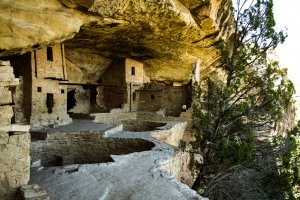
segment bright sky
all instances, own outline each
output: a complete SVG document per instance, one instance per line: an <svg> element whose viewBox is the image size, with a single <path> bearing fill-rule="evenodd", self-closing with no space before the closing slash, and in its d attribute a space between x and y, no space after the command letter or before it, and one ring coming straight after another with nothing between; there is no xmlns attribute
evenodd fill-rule
<svg viewBox="0 0 300 200"><path fill-rule="evenodd" d="M300 9L299 11L300 5L300 0L273 0L274 4L274 14L276 22L278 28L283 29L286 27L287 29L288 36L284 44L280 45L276 50L280 60L280 66L288 68L289 76L292 80L296 86L299 94L300 86Z"/></svg>

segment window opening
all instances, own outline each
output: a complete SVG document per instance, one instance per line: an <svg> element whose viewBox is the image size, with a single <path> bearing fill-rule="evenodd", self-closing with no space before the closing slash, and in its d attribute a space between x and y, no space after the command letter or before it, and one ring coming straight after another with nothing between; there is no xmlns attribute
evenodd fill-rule
<svg viewBox="0 0 300 200"><path fill-rule="evenodd" d="M133 75L134 77L135 73L135 67L131 67L131 75Z"/></svg>
<svg viewBox="0 0 300 200"><path fill-rule="evenodd" d="M152 94L151 93L150 97L153 101L155 98L156 97Z"/></svg>
<svg viewBox="0 0 300 200"><path fill-rule="evenodd" d="M47 47L47 60L49 61L53 61L53 52L52 47Z"/></svg>
<svg viewBox="0 0 300 200"><path fill-rule="evenodd" d="M42 88L41 87L37 87L37 92L42 92Z"/></svg>

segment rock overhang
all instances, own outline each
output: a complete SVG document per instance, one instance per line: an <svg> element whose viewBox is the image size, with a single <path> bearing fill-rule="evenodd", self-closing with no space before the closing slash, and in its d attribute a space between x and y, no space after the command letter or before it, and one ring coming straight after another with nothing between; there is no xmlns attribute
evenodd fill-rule
<svg viewBox="0 0 300 200"><path fill-rule="evenodd" d="M88 65L86 61L79 61L75 58L79 53L83 58L94 56L97 60L129 57L144 62L146 74L154 81L179 82L187 83L189 81L193 62L198 57L201 61L203 75L213 70L212 67L219 57L216 44L220 37L227 37L230 31L228 28L230 8L228 1L190 1L186 0L152 1L143 0L139 1L121 0L105 1L53 0L48 3L42 1L35 5L33 1L26 2L19 0L13 3L5 1L0 4L5 10L1 18L5 26L1 33L3 39L0 56L5 56L10 54L21 53L37 48L61 42L65 42L66 58L81 65ZM109 62L100 62L90 65L86 68L94 68L98 65L99 71L106 69Z"/></svg>

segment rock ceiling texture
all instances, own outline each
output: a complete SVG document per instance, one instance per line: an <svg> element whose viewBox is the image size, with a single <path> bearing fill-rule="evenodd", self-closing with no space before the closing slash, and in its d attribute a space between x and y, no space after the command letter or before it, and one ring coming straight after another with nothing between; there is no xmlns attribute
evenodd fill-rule
<svg viewBox="0 0 300 200"><path fill-rule="evenodd" d="M82 76L72 77L74 81L91 82L96 81L114 59L127 57L144 62L146 74L154 81L175 82L185 83L189 81L192 70L192 64L198 57L201 62L201 75L203 76L214 70L213 63L217 61L219 57L216 45L221 37L225 39L229 37L231 33L232 16L230 10L232 0L96 0L0 0L0 21L1 25L0 34L0 57L23 53L50 45L63 42L64 44L69 71L82 72Z"/></svg>

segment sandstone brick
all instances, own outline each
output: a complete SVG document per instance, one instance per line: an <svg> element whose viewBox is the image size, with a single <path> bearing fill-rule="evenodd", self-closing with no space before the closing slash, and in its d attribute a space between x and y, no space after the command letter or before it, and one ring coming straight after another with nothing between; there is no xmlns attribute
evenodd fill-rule
<svg viewBox="0 0 300 200"><path fill-rule="evenodd" d="M9 134L6 132L0 132L0 145L4 145L3 144L5 145L8 144L9 138Z"/></svg>
<svg viewBox="0 0 300 200"><path fill-rule="evenodd" d="M13 111L12 106L0 106L0 126L10 125L11 123L11 119L13 116Z"/></svg>
<svg viewBox="0 0 300 200"><path fill-rule="evenodd" d="M3 88L1 89L0 87L0 105L3 104L7 104L12 103L12 97L11 92L7 89L9 88Z"/></svg>
<svg viewBox="0 0 300 200"><path fill-rule="evenodd" d="M6 61L0 60L0 66L10 66L10 64L11 66L10 61Z"/></svg>
<svg viewBox="0 0 300 200"><path fill-rule="evenodd" d="M7 74L8 75L12 74L13 76L13 68L10 66L0 66L0 74Z"/></svg>
<svg viewBox="0 0 300 200"><path fill-rule="evenodd" d="M15 79L14 73L13 72L13 68L10 66L0 66L0 81L9 81Z"/></svg>
<svg viewBox="0 0 300 200"><path fill-rule="evenodd" d="M18 135L11 135L9 138L9 144L16 146L18 145L19 139Z"/></svg>

